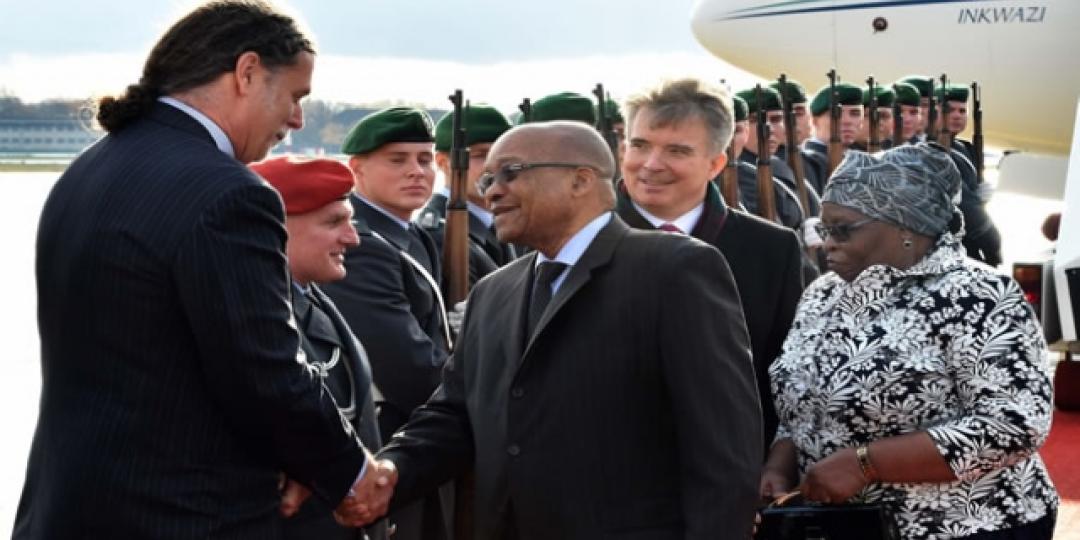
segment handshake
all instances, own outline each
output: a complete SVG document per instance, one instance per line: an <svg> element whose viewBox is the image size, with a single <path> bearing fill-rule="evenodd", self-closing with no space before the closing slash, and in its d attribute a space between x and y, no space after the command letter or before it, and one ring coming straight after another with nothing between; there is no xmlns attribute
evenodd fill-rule
<svg viewBox="0 0 1080 540"><path fill-rule="evenodd" d="M395 465L389 460L377 461L368 453L366 469L362 477L358 478L347 495L334 511L335 520L341 525L349 527L363 527L375 521L387 513L394 486L399 478ZM310 490L294 480L286 479L282 491L280 510L285 517L290 517L296 514L302 505L311 495Z"/></svg>

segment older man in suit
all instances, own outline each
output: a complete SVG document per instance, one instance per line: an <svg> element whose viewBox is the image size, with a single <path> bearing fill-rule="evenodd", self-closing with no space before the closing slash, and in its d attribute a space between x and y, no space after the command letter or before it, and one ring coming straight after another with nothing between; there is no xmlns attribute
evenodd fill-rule
<svg viewBox="0 0 1080 540"><path fill-rule="evenodd" d="M326 391L332 397L343 417L358 434L365 448L382 447L371 391L371 369L365 352L332 302L320 289L318 284L337 281L345 277L344 254L347 248L359 246L359 238L352 224L353 208L347 197L354 187L351 171L341 163L328 159L306 159L283 155L251 165L252 170L268 181L280 194L284 203L288 236L287 255L293 283L292 305L301 338L301 348L309 364L315 367ZM285 522L285 539L383 540L387 537L384 522L370 527L366 531L339 525L332 516L333 508L317 499L302 506L297 513Z"/></svg>
<svg viewBox="0 0 1080 540"><path fill-rule="evenodd" d="M42 212L37 243L37 279L43 386L40 410L13 538L278 538L281 531L279 479L281 473L310 487L331 508L352 489L362 495L380 474L299 352L300 339L291 320L282 203L275 191L243 165L260 158L290 130L303 126L299 101L309 90L314 58L310 44L291 19L259 2L225 0L201 6L172 26L151 52L140 79L123 97L102 99L98 118L109 134L78 157L54 186Z"/></svg>
<svg viewBox="0 0 1080 540"><path fill-rule="evenodd" d="M750 337L754 364L764 417L764 443L769 445L777 423L768 378L768 367L779 354L788 331L803 287L801 253L797 238L792 231L727 206L711 180L726 164L725 148L732 136L732 100L722 88L713 87L695 79L683 79L665 82L629 98L626 104L628 123L628 146L622 166L624 181L619 194L618 213L630 226L647 229L659 229L692 236L718 248L730 266L737 286Z"/></svg>
<svg viewBox="0 0 1080 540"><path fill-rule="evenodd" d="M680 539L749 538L761 452L759 405L748 353L749 343L733 280L719 251L695 239L631 229L612 213L614 160L604 141L591 126L575 122L548 122L517 127L500 138L490 152L480 186L494 213L500 239L536 249L481 281L471 293L462 333L436 393L391 440L380 456L398 465L401 503L422 493L464 468L475 466L475 539L569 539L621 538Z"/></svg>

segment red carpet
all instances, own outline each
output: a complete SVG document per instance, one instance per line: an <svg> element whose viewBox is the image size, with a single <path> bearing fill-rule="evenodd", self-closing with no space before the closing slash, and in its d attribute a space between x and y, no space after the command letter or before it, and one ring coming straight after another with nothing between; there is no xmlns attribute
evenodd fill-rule
<svg viewBox="0 0 1080 540"><path fill-rule="evenodd" d="M1061 498L1061 505L1058 512L1057 523L1054 540L1080 540L1080 412L1070 412L1055 410L1051 431L1047 441L1039 451Z"/></svg>

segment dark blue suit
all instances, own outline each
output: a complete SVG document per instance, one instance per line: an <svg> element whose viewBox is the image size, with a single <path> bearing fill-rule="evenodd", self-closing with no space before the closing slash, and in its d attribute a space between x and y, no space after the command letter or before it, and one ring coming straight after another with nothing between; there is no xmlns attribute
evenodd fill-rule
<svg viewBox="0 0 1080 540"><path fill-rule="evenodd" d="M55 185L43 209L38 235L36 264L43 381L40 412L15 525L14 538L277 538L280 534L278 482L280 471L312 487L316 494L334 505L345 495L362 466L363 455L355 434L347 433L336 408L311 371L298 360L299 336L291 325L283 208L276 192L239 162L217 149L205 128L180 110L159 102L145 117L98 142L76 159Z"/></svg>

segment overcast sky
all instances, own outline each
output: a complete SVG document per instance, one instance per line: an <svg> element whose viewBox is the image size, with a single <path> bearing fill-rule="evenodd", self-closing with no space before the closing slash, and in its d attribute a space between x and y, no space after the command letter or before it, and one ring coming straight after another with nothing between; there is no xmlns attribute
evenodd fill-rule
<svg viewBox="0 0 1080 540"><path fill-rule="evenodd" d="M620 97L662 76L694 75L714 80L722 78L739 83L750 78L707 53L692 37L689 21L694 0L551 0L529 3L510 0L290 0L285 7L299 14L316 39L319 50L313 96L334 101L355 102L395 100L441 106L452 89L461 86L468 96L509 109L527 95L534 98L563 89L586 93L599 81ZM150 47L167 26L197 3L189 1L121 0L0 0L0 89L32 102L51 97L69 98L117 92L135 80Z"/></svg>

